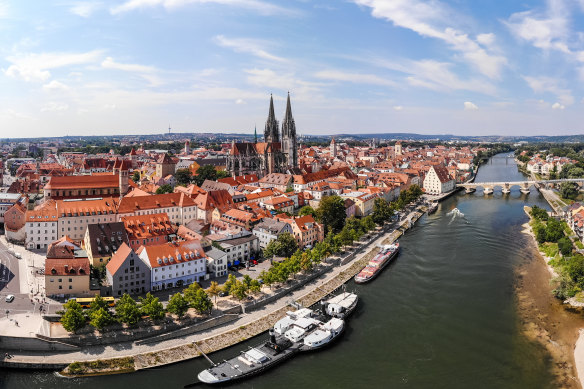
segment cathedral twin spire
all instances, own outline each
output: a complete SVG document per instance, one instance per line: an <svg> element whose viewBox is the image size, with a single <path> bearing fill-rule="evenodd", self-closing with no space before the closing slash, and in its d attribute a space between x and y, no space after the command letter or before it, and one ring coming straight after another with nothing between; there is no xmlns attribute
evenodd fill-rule
<svg viewBox="0 0 584 389"><path fill-rule="evenodd" d="M273 97L271 94L270 99L270 103L269 112L264 131L264 141L269 143L276 142L280 142L280 135L278 121L276 120L273 102ZM282 123L282 138L287 137L291 137L296 135L295 123L293 119L289 92L288 92L286 109L283 122Z"/></svg>

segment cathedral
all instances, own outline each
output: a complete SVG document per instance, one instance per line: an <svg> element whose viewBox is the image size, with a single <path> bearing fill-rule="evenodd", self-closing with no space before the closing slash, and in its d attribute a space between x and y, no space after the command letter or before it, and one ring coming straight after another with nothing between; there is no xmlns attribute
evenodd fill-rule
<svg viewBox="0 0 584 389"><path fill-rule="evenodd" d="M282 124L281 137L280 135L279 126L275 116L272 95L270 98L270 104L268 116L265 126L264 133L264 142L257 142L257 135L254 143L236 143L233 141L231 149L227 162L227 170L233 175L239 175L256 174L261 177L271 173L283 173L297 171L298 161L298 154L295 123L292 114L289 92L288 94L286 110Z"/></svg>

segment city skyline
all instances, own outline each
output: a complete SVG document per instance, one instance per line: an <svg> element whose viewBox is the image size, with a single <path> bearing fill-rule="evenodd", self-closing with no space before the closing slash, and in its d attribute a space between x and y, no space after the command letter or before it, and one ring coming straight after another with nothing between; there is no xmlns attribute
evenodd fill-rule
<svg viewBox="0 0 584 389"><path fill-rule="evenodd" d="M486 135L564 135L584 133L579 113L583 105L584 57L584 35L581 31L584 1L562 0L496 3L487 2L357 0L334 3L319 1L272 2L256 0L192 0L64 1L29 4L0 0L0 120L2 132L14 137L81 135L143 134L162 133L170 125L175 132L253 133L254 126L263 127L270 93L274 96L277 120L283 120L287 91L291 94L299 134L376 133L411 132L421 134Z"/></svg>

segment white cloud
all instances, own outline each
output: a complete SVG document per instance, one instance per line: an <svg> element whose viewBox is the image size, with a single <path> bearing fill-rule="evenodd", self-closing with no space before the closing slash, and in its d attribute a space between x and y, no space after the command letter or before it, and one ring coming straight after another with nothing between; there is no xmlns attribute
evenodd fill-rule
<svg viewBox="0 0 584 389"><path fill-rule="evenodd" d="M548 92L554 94L557 98L560 103L564 105L570 105L574 103L574 98L570 90L560 87L558 81L552 78L548 77L539 77L539 78L527 76L523 76L523 78L529 86L534 92L539 94Z"/></svg>
<svg viewBox="0 0 584 389"><path fill-rule="evenodd" d="M345 72L340 70L331 69L327 70L320 71L315 74L315 77L322 79L337 81L343 81L355 83L360 84L368 84L390 86L396 86L395 82L391 80L371 74L353 73Z"/></svg>
<svg viewBox="0 0 584 389"><path fill-rule="evenodd" d="M88 1L84 2L77 2L68 10L72 13L81 17L87 18L89 17L104 5L100 2L93 2Z"/></svg>
<svg viewBox="0 0 584 389"><path fill-rule="evenodd" d="M34 53L20 54L6 58L12 64L4 72L7 76L28 81L45 81L50 78L51 74L49 70L52 69L96 62L102 54L102 50L93 50L93 51L82 53Z"/></svg>
<svg viewBox="0 0 584 389"><path fill-rule="evenodd" d="M217 44L223 47L229 48L238 53L247 53L266 60L281 62L285 61L284 58L276 56L265 51L263 47L267 46L267 42L252 39L240 38L227 38L222 35L217 35L214 39Z"/></svg>
<svg viewBox="0 0 584 389"><path fill-rule="evenodd" d="M535 47L545 50L557 50L569 54L570 50L567 44L569 33L569 11L566 7L563 1L555 0L548 1L548 8L546 12L540 13L533 11L529 11L512 14L506 24L514 35L520 39L529 42Z"/></svg>
<svg viewBox="0 0 584 389"><path fill-rule="evenodd" d="M129 0L119 5L111 8L110 11L114 15L146 8L158 7L162 6L169 11L191 4L204 4L211 3L242 8L255 11L262 15L284 14L291 15L297 15L297 11L275 5L257 0Z"/></svg>
<svg viewBox="0 0 584 389"><path fill-rule="evenodd" d="M557 110L564 110L565 108L566 107L558 102L557 102L552 105L552 109Z"/></svg>
<svg viewBox="0 0 584 389"><path fill-rule="evenodd" d="M402 111L404 107L400 105L396 106L393 106L393 109L396 111Z"/></svg>
<svg viewBox="0 0 584 389"><path fill-rule="evenodd" d="M43 84L43 89L47 91L66 90L70 89L69 88L68 86L56 80L53 80L48 83L44 85Z"/></svg>
<svg viewBox="0 0 584 389"><path fill-rule="evenodd" d="M464 110L470 111L474 111L479 109L478 106L473 103L469 101L465 101L467 102L464 102Z"/></svg>
<svg viewBox="0 0 584 389"><path fill-rule="evenodd" d="M241 105L241 104L245 104L245 101L242 99L237 99L235 102L236 104Z"/></svg>
<svg viewBox="0 0 584 389"><path fill-rule="evenodd" d="M501 55L485 50L479 43L490 47L495 39L494 34L481 34L474 40L466 33L448 25L453 18L452 12L443 4L437 1L426 3L419 0L395 0L391 1L381 0L353 0L356 4L371 8L372 16L390 21L396 26L412 30L422 36L438 39L448 44L452 50L461 53L463 58L478 69L478 71L490 78L499 78L503 68L507 63L507 59Z"/></svg>
<svg viewBox="0 0 584 389"><path fill-rule="evenodd" d="M136 73L152 73L158 71L155 67L137 64L125 64L117 62L116 63L112 57L107 57L102 61L101 66L108 69L114 69L119 70Z"/></svg>
<svg viewBox="0 0 584 389"><path fill-rule="evenodd" d="M54 112L65 111L69 109L69 105L65 103L61 102L49 102L42 106L40 110L42 112Z"/></svg>

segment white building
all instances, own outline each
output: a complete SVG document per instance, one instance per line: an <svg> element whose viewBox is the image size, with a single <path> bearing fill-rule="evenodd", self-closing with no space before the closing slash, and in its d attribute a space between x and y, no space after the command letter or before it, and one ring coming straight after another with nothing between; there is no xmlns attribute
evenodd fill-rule
<svg viewBox="0 0 584 389"><path fill-rule="evenodd" d="M43 207L43 208L26 212L26 219L25 230L26 236L25 240L27 249L46 249L50 243L58 240L58 214L53 202L52 206Z"/></svg>
<svg viewBox="0 0 584 389"><path fill-rule="evenodd" d="M252 232L258 239L258 244L260 249L265 249L268 244L273 240L277 239L280 234L287 232L293 234L290 224L272 219L266 218L255 226Z"/></svg>
<svg viewBox="0 0 584 389"><path fill-rule="evenodd" d="M424 180L423 187L428 194L439 194L446 193L452 191L455 187L456 182L449 174L448 170L445 166L441 165L437 165L431 167L426 176Z"/></svg>
<svg viewBox="0 0 584 389"><path fill-rule="evenodd" d="M206 274L206 256L200 242L196 240L189 240L189 241L165 243L161 245L147 246L141 246L137 251L138 256L150 269L151 275L150 279L151 284L150 289L154 291L172 288L179 287L203 280Z"/></svg>
<svg viewBox="0 0 584 389"><path fill-rule="evenodd" d="M252 234L246 236L235 238L222 239L217 241L227 254L227 258L228 266L244 263L251 259L259 249L258 242L258 238Z"/></svg>

